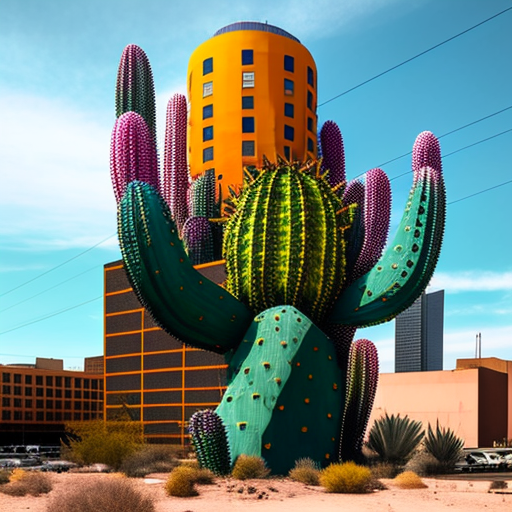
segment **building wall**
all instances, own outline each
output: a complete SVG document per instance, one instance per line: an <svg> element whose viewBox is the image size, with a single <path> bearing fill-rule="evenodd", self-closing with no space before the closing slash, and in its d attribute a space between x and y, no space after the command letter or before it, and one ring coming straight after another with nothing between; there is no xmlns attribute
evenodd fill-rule
<svg viewBox="0 0 512 512"><path fill-rule="evenodd" d="M243 175L243 167L249 165L261 166L264 156L275 162L277 155L287 158L305 159L316 155L316 132L317 128L316 107L317 102L316 83L317 74L315 63L308 50L294 37L278 28L258 23L240 22L219 30L216 35L199 46L193 53L189 61L188 72L189 123L188 128L189 163L194 176L214 167L217 176L222 175L220 182L225 198L228 185L241 185ZM254 154L241 155L243 142L254 142ZM253 51L252 63L243 64L242 51ZM243 108L243 98L253 97L253 108ZM203 108L211 106L214 116L204 119ZM243 118L252 118L254 129L244 123ZM293 70L285 70L285 58L288 69L293 59ZM293 82L293 91L289 87L290 82L284 80ZM289 104L288 109L285 114L285 104ZM208 154L211 147L214 155ZM290 141L291 129L294 135Z"/></svg>
<svg viewBox="0 0 512 512"><path fill-rule="evenodd" d="M226 365L223 357L217 354L184 346L183 344L160 329L141 305L129 285L121 260L104 266L105 295L105 342L106 418L113 418L126 411L134 419L143 422L146 438L152 442L171 442L185 444L188 439L186 422L196 410L215 407L221 400L226 384ZM213 264L196 267L207 277L216 282L225 281L224 265Z"/></svg>

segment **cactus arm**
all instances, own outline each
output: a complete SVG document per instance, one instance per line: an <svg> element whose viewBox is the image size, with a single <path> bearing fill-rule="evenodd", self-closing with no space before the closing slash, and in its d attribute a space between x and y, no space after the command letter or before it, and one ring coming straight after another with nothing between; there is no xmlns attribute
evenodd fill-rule
<svg viewBox="0 0 512 512"><path fill-rule="evenodd" d="M320 131L320 143L322 158L322 168L329 171L328 180L332 187L337 187L341 185L345 182L345 158L343 140L340 129L336 123L329 120L324 123Z"/></svg>
<svg viewBox="0 0 512 512"><path fill-rule="evenodd" d="M158 160L152 134L144 119L138 114L134 112L128 112L121 115L116 121L112 132L110 161L111 175L116 201L119 203L130 181L137 180L143 181L151 185L158 190L159 183L158 178Z"/></svg>
<svg viewBox="0 0 512 512"><path fill-rule="evenodd" d="M336 458L345 384L345 374L337 366L334 348L327 337L305 316L291 306L279 306L270 309L257 316L230 362L231 369L234 373L221 403L216 410L226 428L232 462L240 453L263 456L274 473L280 474L287 473L297 458L308 457L325 462Z"/></svg>
<svg viewBox="0 0 512 512"><path fill-rule="evenodd" d="M189 217L186 221L183 227L182 238L185 249L192 264L197 265L214 261L214 246L212 229L208 219L204 217Z"/></svg>
<svg viewBox="0 0 512 512"><path fill-rule="evenodd" d="M227 291L205 278L195 270L186 255L168 207L152 186L139 181L134 181L128 184L126 192L119 205L118 220L119 239L126 270L133 287L141 301L162 328L180 340L196 347L223 353L237 346L252 320L253 314Z"/></svg>
<svg viewBox="0 0 512 512"><path fill-rule="evenodd" d="M124 48L119 64L117 78L115 95L116 117L120 116L124 113L131 111L136 112L144 118L152 134L156 145L156 123L154 86L152 73L149 61L144 51L139 47L132 43Z"/></svg>

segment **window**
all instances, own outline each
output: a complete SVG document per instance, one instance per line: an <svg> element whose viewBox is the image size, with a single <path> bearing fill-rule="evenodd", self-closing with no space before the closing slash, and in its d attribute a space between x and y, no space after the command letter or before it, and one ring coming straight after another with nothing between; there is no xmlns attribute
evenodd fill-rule
<svg viewBox="0 0 512 512"><path fill-rule="evenodd" d="M251 49L243 49L241 53L242 63L242 65L249 65L253 64L253 50Z"/></svg>
<svg viewBox="0 0 512 512"><path fill-rule="evenodd" d="M203 142L208 141L213 139L213 126L203 127Z"/></svg>
<svg viewBox="0 0 512 512"><path fill-rule="evenodd" d="M307 124L307 129L312 132L314 131L313 128L313 122L314 122L312 118L310 117L308 117Z"/></svg>
<svg viewBox="0 0 512 512"><path fill-rule="evenodd" d="M78 413L74 413L74 417L73 415L74 421L80 421L81 419L81 415L78 411Z"/></svg>
<svg viewBox="0 0 512 512"><path fill-rule="evenodd" d="M290 96L292 96L294 93L294 82L291 80L285 78L284 81L284 91L285 95Z"/></svg>
<svg viewBox="0 0 512 512"><path fill-rule="evenodd" d="M25 417L25 421L31 421L33 420L33 416L32 411L26 411L24 415Z"/></svg>
<svg viewBox="0 0 512 512"><path fill-rule="evenodd" d="M285 103L284 106L284 112L285 116L292 118L294 117L294 105L290 103Z"/></svg>
<svg viewBox="0 0 512 512"><path fill-rule="evenodd" d="M242 75L242 88L254 88L255 78L255 76L254 72L244 72Z"/></svg>
<svg viewBox="0 0 512 512"><path fill-rule="evenodd" d="M21 374L14 374L14 383L20 384L22 382L22 378Z"/></svg>
<svg viewBox="0 0 512 512"><path fill-rule="evenodd" d="M242 109L253 109L254 107L254 97L252 96L242 96Z"/></svg>
<svg viewBox="0 0 512 512"><path fill-rule="evenodd" d="M22 395L22 387L20 386L14 386L14 395L18 395L18 396Z"/></svg>
<svg viewBox="0 0 512 512"><path fill-rule="evenodd" d="M310 138L308 138L308 142L307 145L308 151L313 153L314 151L314 143L312 139Z"/></svg>
<svg viewBox="0 0 512 512"><path fill-rule="evenodd" d="M242 156L255 156L255 142L253 141L242 141Z"/></svg>
<svg viewBox="0 0 512 512"><path fill-rule="evenodd" d="M2 375L2 382L5 383L9 383L10 381L10 373L5 373L5 371Z"/></svg>
<svg viewBox="0 0 512 512"><path fill-rule="evenodd" d="M203 148L203 162L211 161L214 158L213 147Z"/></svg>
<svg viewBox="0 0 512 512"><path fill-rule="evenodd" d="M55 403L55 408L58 409L62 409L62 401L60 400L56 400Z"/></svg>
<svg viewBox="0 0 512 512"><path fill-rule="evenodd" d="M88 402L84 402L83 407L84 411L89 411L90 409L90 403Z"/></svg>
<svg viewBox="0 0 512 512"><path fill-rule="evenodd" d="M46 400L46 408L49 409L53 409L53 400Z"/></svg>
<svg viewBox="0 0 512 512"><path fill-rule="evenodd" d="M84 389L89 389L90 387L90 379L84 379Z"/></svg>
<svg viewBox="0 0 512 512"><path fill-rule="evenodd" d="M62 377L58 376L55 379L55 385L58 387L62 387Z"/></svg>
<svg viewBox="0 0 512 512"><path fill-rule="evenodd" d="M98 396L98 393L94 391L91 392L91 397L93 400L97 400Z"/></svg>
<svg viewBox="0 0 512 512"><path fill-rule="evenodd" d="M81 388L82 386L82 379L80 378L75 378L75 388Z"/></svg>
<svg viewBox="0 0 512 512"><path fill-rule="evenodd" d="M62 389L55 389L55 395L57 398L61 398L62 396Z"/></svg>
<svg viewBox="0 0 512 512"><path fill-rule="evenodd" d="M14 400L14 407L17 408L21 408L22 406L22 399L16 398Z"/></svg>
<svg viewBox="0 0 512 512"><path fill-rule="evenodd" d="M294 57L287 55L285 55L284 58L284 69L285 71L294 72Z"/></svg>
<svg viewBox="0 0 512 512"><path fill-rule="evenodd" d="M81 399L81 390L75 390L75 391L74 395L75 399Z"/></svg>
<svg viewBox="0 0 512 512"><path fill-rule="evenodd" d="M53 412L47 412L46 415L46 421L53 421Z"/></svg>
<svg viewBox="0 0 512 512"><path fill-rule="evenodd" d="M288 161L290 161L291 151L289 146L284 146L284 151L285 159Z"/></svg>
<svg viewBox="0 0 512 512"><path fill-rule="evenodd" d="M65 386L66 388L70 388L71 386L71 377L65 377Z"/></svg>
<svg viewBox="0 0 512 512"><path fill-rule="evenodd" d="M203 106L203 119L207 119L213 117L213 106L214 105L211 104Z"/></svg>
<svg viewBox="0 0 512 512"><path fill-rule="evenodd" d="M287 140L293 141L294 139L294 128L288 125L285 125L284 128L284 138Z"/></svg>
<svg viewBox="0 0 512 512"><path fill-rule="evenodd" d="M64 406L64 407L66 410L70 410L71 408L71 401L65 401Z"/></svg>
<svg viewBox="0 0 512 512"><path fill-rule="evenodd" d="M14 420L16 420L21 421L22 419L22 411L14 411Z"/></svg>
<svg viewBox="0 0 512 512"><path fill-rule="evenodd" d="M41 375L37 375L36 378L36 385L41 386L43 385L43 377Z"/></svg>
<svg viewBox="0 0 512 512"><path fill-rule="evenodd" d="M44 421L44 413L43 411L40 411L36 412L36 421L40 421L40 422Z"/></svg>
<svg viewBox="0 0 512 512"><path fill-rule="evenodd" d="M71 413L67 412L65 412L64 415L64 421L68 421L71 420Z"/></svg>
<svg viewBox="0 0 512 512"><path fill-rule="evenodd" d="M51 376L46 376L46 386L53 386L53 377Z"/></svg>
<svg viewBox="0 0 512 512"><path fill-rule="evenodd" d="M97 408L98 404L96 402L92 402L91 405L91 410L96 411L98 407Z"/></svg>
<svg viewBox="0 0 512 512"><path fill-rule="evenodd" d="M65 391L65 398L70 398L72 397L72 393L71 390L67 389Z"/></svg>
<svg viewBox="0 0 512 512"><path fill-rule="evenodd" d="M25 384L30 385L32 384L32 376L30 375L25 375Z"/></svg>
<svg viewBox="0 0 512 512"><path fill-rule="evenodd" d="M44 390L45 389L37 387L39 388L36 388L36 396L42 397L43 395L44 397Z"/></svg>
<svg viewBox="0 0 512 512"><path fill-rule="evenodd" d="M3 397L2 400L2 406L5 407L10 407L10 398L6 397Z"/></svg>
<svg viewBox="0 0 512 512"><path fill-rule="evenodd" d="M49 397L53 397L53 389L51 388L46 388L46 396Z"/></svg>
<svg viewBox="0 0 512 512"><path fill-rule="evenodd" d="M25 402L25 408L32 408L33 404L31 399L26 399Z"/></svg>
<svg viewBox="0 0 512 512"><path fill-rule="evenodd" d="M44 407L44 400L36 400L36 408L39 409L43 409Z"/></svg>
<svg viewBox="0 0 512 512"><path fill-rule="evenodd" d="M2 388L2 393L5 394L11 394L11 386L7 385L3 385Z"/></svg>
<svg viewBox="0 0 512 512"><path fill-rule="evenodd" d="M80 402L74 402L74 410L81 410L81 407L82 403Z"/></svg>
<svg viewBox="0 0 512 512"><path fill-rule="evenodd" d="M211 81L203 84L203 98L206 97L211 96L213 93L213 82Z"/></svg>
<svg viewBox="0 0 512 512"><path fill-rule="evenodd" d="M32 387L26 387L25 390L25 396L32 396Z"/></svg>
<svg viewBox="0 0 512 512"><path fill-rule="evenodd" d="M307 71L307 80L308 84L312 86L314 89L314 75L313 70L312 68L308 66Z"/></svg>
<svg viewBox="0 0 512 512"><path fill-rule="evenodd" d="M254 133L254 128L255 124L254 123L254 117L242 117L242 132L245 133Z"/></svg>
<svg viewBox="0 0 512 512"><path fill-rule="evenodd" d="M212 57L205 59L203 62L203 75L205 75L213 72L213 58Z"/></svg>
<svg viewBox="0 0 512 512"><path fill-rule="evenodd" d="M2 420L11 420L11 411L5 410L3 410L2 413Z"/></svg>
<svg viewBox="0 0 512 512"><path fill-rule="evenodd" d="M313 110L313 95L309 90L307 93L307 107L311 110Z"/></svg>
<svg viewBox="0 0 512 512"><path fill-rule="evenodd" d="M91 385L92 383L92 389L98 389L98 380L92 380Z"/></svg>
<svg viewBox="0 0 512 512"><path fill-rule="evenodd" d="M55 415L55 420L58 421L62 421L62 413L60 412L56 412Z"/></svg>
<svg viewBox="0 0 512 512"><path fill-rule="evenodd" d="M90 391L84 391L83 396L84 394L83 398L88 400L89 398L90 400Z"/></svg>

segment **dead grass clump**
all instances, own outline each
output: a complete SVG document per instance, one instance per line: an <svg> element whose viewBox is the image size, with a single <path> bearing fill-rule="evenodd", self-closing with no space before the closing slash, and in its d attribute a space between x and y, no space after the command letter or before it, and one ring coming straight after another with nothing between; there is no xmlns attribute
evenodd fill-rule
<svg viewBox="0 0 512 512"><path fill-rule="evenodd" d="M393 464L381 462L371 466L371 470L372 474L375 479L385 478L390 479L396 477L400 470L399 466Z"/></svg>
<svg viewBox="0 0 512 512"><path fill-rule="evenodd" d="M181 497L190 497L197 496L198 492L195 486L198 470L190 467L180 466L174 469L170 474L165 486L166 493L170 496Z"/></svg>
<svg viewBox="0 0 512 512"><path fill-rule="evenodd" d="M146 445L136 451L124 459L119 470L129 477L137 477L141 478L151 473L168 472L172 471L179 463L176 457L177 451L174 447L167 445Z"/></svg>
<svg viewBox="0 0 512 512"><path fill-rule="evenodd" d="M193 468L193 471L195 471L195 482L200 485L210 485L214 483L215 475L213 472L208 469L204 468Z"/></svg>
<svg viewBox="0 0 512 512"><path fill-rule="evenodd" d="M25 470L21 468L16 468L14 469L13 469L10 475L9 480L11 482L19 481L20 480L27 474L26 470Z"/></svg>
<svg viewBox="0 0 512 512"><path fill-rule="evenodd" d="M240 455L236 461L232 471L232 477L239 480L254 479L264 479L268 477L270 473L270 469L266 467L265 461L260 457L256 456Z"/></svg>
<svg viewBox="0 0 512 512"><path fill-rule="evenodd" d="M52 482L51 478L48 474L37 472L27 472L23 471L23 474L17 473L14 480L12 479L13 475L11 475L11 481L8 483L0 487L0 492L12 496L24 496L28 495L37 496L48 493L52 490Z"/></svg>
<svg viewBox="0 0 512 512"><path fill-rule="evenodd" d="M447 466L441 463L432 455L424 451L417 451L406 464L404 469L407 471L411 471L420 476L431 476L447 473Z"/></svg>
<svg viewBox="0 0 512 512"><path fill-rule="evenodd" d="M320 471L317 464L310 458L301 458L296 461L294 468L290 469L289 476L292 480L308 485L319 486Z"/></svg>
<svg viewBox="0 0 512 512"><path fill-rule="evenodd" d="M320 484L330 493L365 493L371 491L373 479L371 471L367 468L351 462L341 464L332 464L323 470L320 475Z"/></svg>
<svg viewBox="0 0 512 512"><path fill-rule="evenodd" d="M0 485L2 485L8 483L10 480L11 472L10 470L2 469L0 471Z"/></svg>
<svg viewBox="0 0 512 512"><path fill-rule="evenodd" d="M398 487L404 489L419 489L428 487L421 479L417 474L411 471L405 471L394 478L393 483Z"/></svg>
<svg viewBox="0 0 512 512"><path fill-rule="evenodd" d="M68 490L63 493L56 496L50 503L47 512L130 512L154 512L155 508L151 498L143 494L134 488L133 483L126 479L120 478L106 478L79 484L73 488Z"/></svg>
<svg viewBox="0 0 512 512"><path fill-rule="evenodd" d="M489 491L496 490L501 490L506 489L508 488L508 484L506 481L502 480L492 481L489 487Z"/></svg>

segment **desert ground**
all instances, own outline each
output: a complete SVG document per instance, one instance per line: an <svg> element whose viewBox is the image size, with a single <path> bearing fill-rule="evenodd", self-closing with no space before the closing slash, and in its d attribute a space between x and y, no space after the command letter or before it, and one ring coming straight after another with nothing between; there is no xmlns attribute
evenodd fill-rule
<svg viewBox="0 0 512 512"><path fill-rule="evenodd" d="M508 490L489 492L490 481L497 478L491 475L478 478L444 479L423 478L427 489L407 490L396 488L390 480L381 480L388 489L361 495L339 494L328 494L320 487L309 486L286 479L250 480L219 479L212 485L198 486L199 496L188 498L167 497L163 486L169 474L153 474L143 479L131 479L142 492L153 496L156 512L252 512L296 512L303 511L312 512L318 508L323 512L376 512L435 512L444 511L457 512L480 511L512 511L512 474L498 477L508 482ZM0 493L0 512L44 512L52 498L70 486L76 486L91 479L120 478L116 475L100 474L63 473L52 475L53 489L49 494L36 497L11 497Z"/></svg>

